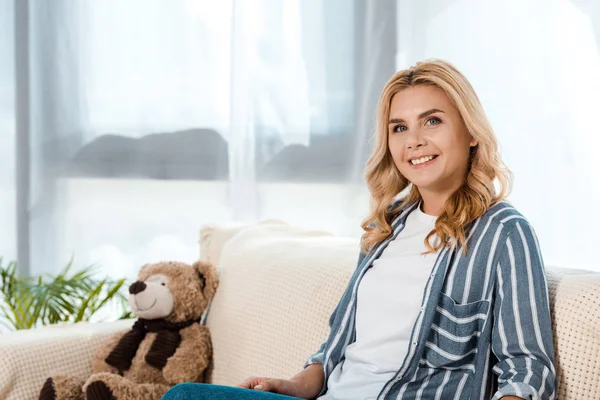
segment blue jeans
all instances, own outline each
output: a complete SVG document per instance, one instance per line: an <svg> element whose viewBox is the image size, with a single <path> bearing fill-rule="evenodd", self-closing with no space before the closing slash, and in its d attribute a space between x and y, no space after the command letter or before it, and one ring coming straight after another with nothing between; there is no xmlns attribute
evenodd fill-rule
<svg viewBox="0 0 600 400"><path fill-rule="evenodd" d="M161 400L203 400L207 399L214 400L295 400L298 398L268 392L209 384L189 383L183 383L177 385L171 389L163 396Z"/></svg>

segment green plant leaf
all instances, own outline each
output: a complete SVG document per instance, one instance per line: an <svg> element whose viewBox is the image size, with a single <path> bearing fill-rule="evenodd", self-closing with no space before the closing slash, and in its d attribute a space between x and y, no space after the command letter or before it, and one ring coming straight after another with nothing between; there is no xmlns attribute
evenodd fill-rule
<svg viewBox="0 0 600 400"><path fill-rule="evenodd" d="M88 321L96 312L110 304L115 304L121 313L121 318L129 315L127 300L124 292L126 279L114 280L96 278L96 266L92 265L73 272L72 258L65 267L55 275L45 274L35 277L23 277L18 274L17 264L12 262L4 266L0 257L0 313L0 323L13 329L27 329L35 326L52 324L60 322L73 322Z"/></svg>
<svg viewBox="0 0 600 400"><path fill-rule="evenodd" d="M93 304L101 292L103 288L106 283L106 280L102 280L91 292L89 292L86 298L84 298L79 310L76 315L75 322L79 322L82 321L88 310L88 306L92 303Z"/></svg>
<svg viewBox="0 0 600 400"><path fill-rule="evenodd" d="M107 292L103 299L102 299L99 304L95 305L94 304L93 313L100 309L117 295L118 295L120 290L125 283L125 278L120 280L109 284L107 288Z"/></svg>
<svg viewBox="0 0 600 400"><path fill-rule="evenodd" d="M4 323L12 327L12 329L18 329L17 327L17 323L14 319L10 310L5 307L5 306L0 304L0 310L3 314L3 318L7 321Z"/></svg>

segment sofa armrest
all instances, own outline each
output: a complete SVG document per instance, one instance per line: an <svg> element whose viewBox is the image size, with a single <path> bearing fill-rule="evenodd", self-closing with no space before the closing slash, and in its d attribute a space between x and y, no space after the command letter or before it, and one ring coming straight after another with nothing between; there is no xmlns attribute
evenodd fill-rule
<svg viewBox="0 0 600 400"><path fill-rule="evenodd" d="M553 329L557 368L558 388L558 398L562 400L574 400L600 399L600 352L600 293L600 274L596 273L554 269L547 270L550 305L553 324Z"/></svg>
<svg viewBox="0 0 600 400"><path fill-rule="evenodd" d="M49 376L59 374L65 374L78 376L83 378L91 374L90 362L98 347L113 333L130 328L134 320L121 320L116 322L102 323L82 323L56 326L52 325L40 328L13 332L0 335L0 399L14 400L37 399L42 385Z"/></svg>

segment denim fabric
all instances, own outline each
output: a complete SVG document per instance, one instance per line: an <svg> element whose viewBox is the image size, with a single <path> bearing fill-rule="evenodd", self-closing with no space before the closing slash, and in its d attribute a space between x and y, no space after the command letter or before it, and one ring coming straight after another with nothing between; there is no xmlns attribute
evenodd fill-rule
<svg viewBox="0 0 600 400"><path fill-rule="evenodd" d="M175 386L162 397L162 400L203 400L207 399L214 400L292 400L297 398L273 393L247 389L209 384L188 383L184 383Z"/></svg>

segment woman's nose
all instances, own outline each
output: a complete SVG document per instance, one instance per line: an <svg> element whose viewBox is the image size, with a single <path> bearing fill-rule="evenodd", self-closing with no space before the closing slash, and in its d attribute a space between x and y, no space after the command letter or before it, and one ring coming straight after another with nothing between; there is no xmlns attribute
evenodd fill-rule
<svg viewBox="0 0 600 400"><path fill-rule="evenodd" d="M425 146L426 142L422 136L418 135L413 135L412 137L408 138L407 137L406 145L408 149L413 150L419 149L419 148Z"/></svg>
<svg viewBox="0 0 600 400"><path fill-rule="evenodd" d="M414 141L416 142L407 143L407 148L413 150L415 150L425 145L424 144L423 142Z"/></svg>
<svg viewBox="0 0 600 400"><path fill-rule="evenodd" d="M427 143L426 142L423 136L419 130L420 129L412 129L407 132L406 141L406 147L409 149L414 150L419 148L425 145Z"/></svg>

